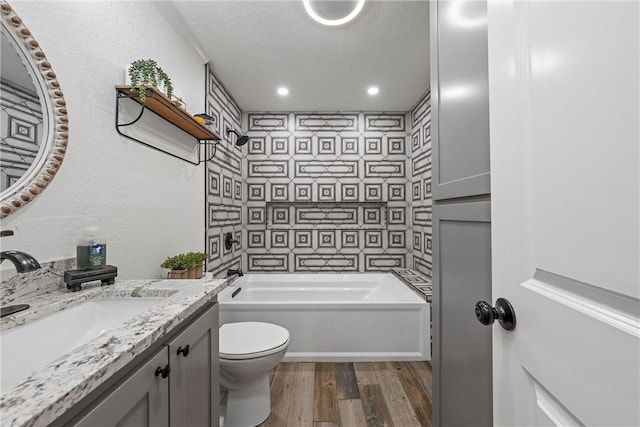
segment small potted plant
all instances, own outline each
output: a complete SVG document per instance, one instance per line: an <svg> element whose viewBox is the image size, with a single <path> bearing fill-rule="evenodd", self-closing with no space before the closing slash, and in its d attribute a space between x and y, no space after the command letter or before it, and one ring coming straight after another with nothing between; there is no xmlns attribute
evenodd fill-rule
<svg viewBox="0 0 640 427"><path fill-rule="evenodd" d="M185 254L187 259L188 266L188 279L200 279L203 275L203 262L206 260L207 256L205 253L199 252L192 252Z"/></svg>
<svg viewBox="0 0 640 427"><path fill-rule="evenodd" d="M165 72L158 65L155 60L149 59L140 59L131 63L128 69L128 75L132 93L138 92L140 100L143 104L146 100L146 85L151 85L155 87L163 86L166 96L171 100L173 93L173 88L171 80Z"/></svg>
<svg viewBox="0 0 640 427"><path fill-rule="evenodd" d="M168 278L171 279L200 279L203 275L203 263L207 257L206 253L198 252L190 252L188 253L183 253L172 257L168 257L161 265L162 268L169 269Z"/></svg>
<svg viewBox="0 0 640 427"><path fill-rule="evenodd" d="M188 279L188 272L189 264L185 254L181 254L172 257L168 257L161 265L162 268L169 269L168 278L171 279Z"/></svg>

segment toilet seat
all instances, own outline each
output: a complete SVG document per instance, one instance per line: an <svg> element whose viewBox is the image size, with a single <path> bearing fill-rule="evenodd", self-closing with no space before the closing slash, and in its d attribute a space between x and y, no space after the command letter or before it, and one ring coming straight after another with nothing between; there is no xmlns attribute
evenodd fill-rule
<svg viewBox="0 0 640 427"><path fill-rule="evenodd" d="M265 356L276 353L288 345L289 339L289 334L288 330L277 325L260 322L238 322L225 324L220 327L219 334L219 350L221 359L236 360L250 359Z"/></svg>

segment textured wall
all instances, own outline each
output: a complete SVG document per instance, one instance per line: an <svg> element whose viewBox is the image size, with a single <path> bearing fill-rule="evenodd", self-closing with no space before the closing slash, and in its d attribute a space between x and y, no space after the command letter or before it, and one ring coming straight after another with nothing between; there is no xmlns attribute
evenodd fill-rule
<svg viewBox="0 0 640 427"><path fill-rule="evenodd" d="M413 268L431 277L432 265L432 226L431 169L431 107L430 90L424 95L411 110L411 140L410 144L411 158L411 170L412 232L410 244L413 251Z"/></svg>
<svg viewBox="0 0 640 427"><path fill-rule="evenodd" d="M108 244L108 262L119 267L119 277L127 279L166 277L159 264L168 256L183 251L204 249L205 200L204 196L204 165L194 166L119 136L114 127L115 105L114 85L124 83L125 65L139 58L154 58L181 91L190 111L196 113L204 109L204 67L151 3L145 2L17 1L10 3L37 39L52 65L64 93L69 115L69 143L66 157L55 179L37 199L2 221L2 228L16 231L15 236L2 239L2 248L23 250L44 261L75 256L75 246L86 217L97 217ZM154 129L160 134L170 134L175 128L158 119ZM192 140L184 137L166 143ZM163 135L154 135L153 140L160 140Z"/></svg>
<svg viewBox="0 0 640 427"><path fill-rule="evenodd" d="M206 113L213 117L213 128L224 139L214 147L209 148L206 175L207 222L206 237L208 258L207 269L218 277L226 277L225 271L229 268L237 268L241 267L242 245L242 153L247 150L247 145L240 147L235 146L236 136L225 131L229 128L241 131L242 112L231 96L212 72L208 67L206 82ZM225 249L224 240L225 233L231 233L240 243L236 244L230 249Z"/></svg>
<svg viewBox="0 0 640 427"><path fill-rule="evenodd" d="M410 238L409 126L407 113L383 113L357 112L350 113L249 113L247 126L250 139L245 159L243 223L246 227L244 269L250 272L288 272L323 271L359 272L387 270L411 265Z"/></svg>

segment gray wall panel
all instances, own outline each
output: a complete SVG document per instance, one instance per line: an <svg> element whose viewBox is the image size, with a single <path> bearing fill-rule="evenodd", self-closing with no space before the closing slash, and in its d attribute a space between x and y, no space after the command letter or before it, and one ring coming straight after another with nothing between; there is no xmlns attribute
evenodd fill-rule
<svg viewBox="0 0 640 427"><path fill-rule="evenodd" d="M431 3L431 63L432 77L431 84L433 104L432 112L433 128L433 178L434 182L433 199L438 200L490 193L488 70L486 12L486 1L440 1Z"/></svg>
<svg viewBox="0 0 640 427"><path fill-rule="evenodd" d="M475 318L474 305L479 300L491 301L491 242L490 201L483 201L434 206L434 271L433 304L434 326L433 383L434 397L434 425L450 426L455 425L492 425L492 382L491 329L480 324Z"/></svg>

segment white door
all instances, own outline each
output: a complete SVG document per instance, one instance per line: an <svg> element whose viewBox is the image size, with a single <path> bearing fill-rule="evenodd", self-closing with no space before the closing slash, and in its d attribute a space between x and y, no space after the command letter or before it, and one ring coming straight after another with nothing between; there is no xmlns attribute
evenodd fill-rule
<svg viewBox="0 0 640 427"><path fill-rule="evenodd" d="M514 306L517 324L511 333L493 324L494 419L495 425L578 425L601 426L640 425L639 182L640 108L639 2L635 1L550 1L490 0L488 10L492 217L493 298L505 297Z"/></svg>

